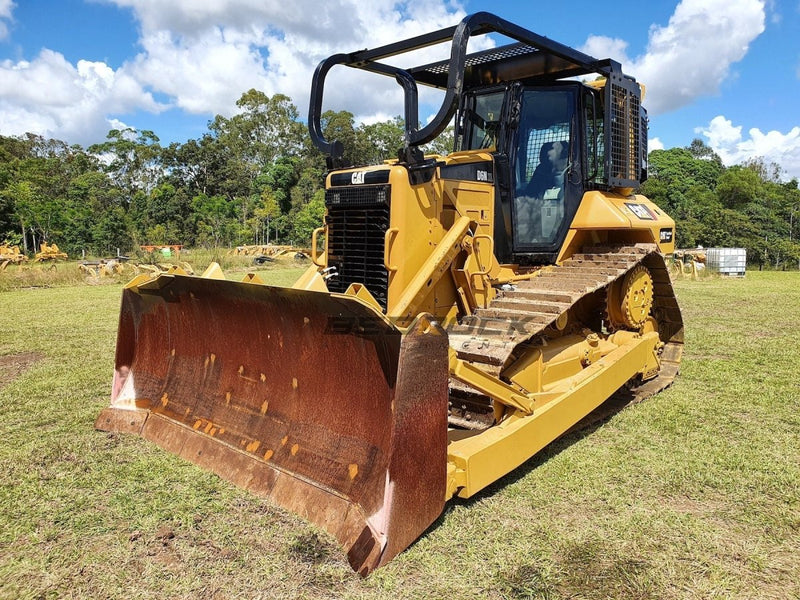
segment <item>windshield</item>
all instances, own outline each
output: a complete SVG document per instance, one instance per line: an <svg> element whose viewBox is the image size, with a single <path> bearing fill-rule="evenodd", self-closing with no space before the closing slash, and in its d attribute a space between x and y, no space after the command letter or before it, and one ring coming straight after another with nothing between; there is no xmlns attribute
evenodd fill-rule
<svg viewBox="0 0 800 600"><path fill-rule="evenodd" d="M569 90L525 90L522 95L517 153L514 169L515 184L514 225L515 246L549 246L555 243L565 216L564 201L564 180L569 167L571 129L575 107L574 92Z"/></svg>

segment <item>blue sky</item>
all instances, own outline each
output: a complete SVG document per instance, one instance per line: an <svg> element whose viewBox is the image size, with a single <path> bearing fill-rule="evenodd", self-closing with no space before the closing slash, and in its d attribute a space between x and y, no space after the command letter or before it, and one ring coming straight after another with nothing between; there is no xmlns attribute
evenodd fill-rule
<svg viewBox="0 0 800 600"><path fill-rule="evenodd" d="M485 2L425 0L409 2L345 0L291 0L169 0L0 0L0 135L18 135L28 131L85 145L103 140L109 128L126 126L152 130L166 143L200 137L215 114L233 115L237 98L249 88L289 95L303 116L306 112L311 74L318 61L332 53L370 47L457 23L465 14L487 9ZM686 146L697 136L713 147L729 165L759 156L784 166L785 177L800 176L800 116L796 107L800 91L800 0L695 0L643 2L632 0L604 3L575 0L565 3L495 2L488 9L536 32L599 57L609 56L623 62L623 68L647 86L645 105L650 111L651 147ZM329 79L325 108L346 109L368 122L400 114L399 93L393 84L369 85L358 79L339 80L335 70Z"/></svg>

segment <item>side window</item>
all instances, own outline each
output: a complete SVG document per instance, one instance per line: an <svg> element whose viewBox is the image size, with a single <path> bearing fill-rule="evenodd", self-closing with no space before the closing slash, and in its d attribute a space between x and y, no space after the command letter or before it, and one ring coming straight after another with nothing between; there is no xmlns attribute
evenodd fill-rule
<svg viewBox="0 0 800 600"><path fill-rule="evenodd" d="M501 113L505 95L503 91L474 96L471 100L471 106L464 114L465 121L463 134L460 146L460 150L487 149L495 147L500 126Z"/></svg>
<svg viewBox="0 0 800 600"><path fill-rule="evenodd" d="M586 174L590 181L597 183L605 183L605 177L604 168L605 164L604 129L604 95L593 91L587 91L586 96L585 107L586 113L586 146L587 167Z"/></svg>

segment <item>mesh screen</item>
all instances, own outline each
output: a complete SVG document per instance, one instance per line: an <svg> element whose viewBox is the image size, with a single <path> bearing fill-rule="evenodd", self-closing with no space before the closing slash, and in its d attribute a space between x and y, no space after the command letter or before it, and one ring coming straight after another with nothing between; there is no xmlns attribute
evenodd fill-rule
<svg viewBox="0 0 800 600"><path fill-rule="evenodd" d="M532 46L520 43L506 46L490 51L478 53L467 57L465 61L465 68L474 67L483 64L525 55L535 54L540 52ZM426 66L425 71L435 74L445 74L449 72L449 61L444 61L427 67Z"/></svg>
<svg viewBox="0 0 800 600"><path fill-rule="evenodd" d="M611 89L611 121L610 125L611 141L611 152L609 157L610 177L622 184L626 182L638 182L639 178L640 160L641 124L639 98L628 90L610 81Z"/></svg>
<svg viewBox="0 0 800 600"><path fill-rule="evenodd" d="M543 160L547 161L546 151L555 141L568 142L569 135L568 132L560 129L549 129L547 130L531 130L529 133L526 146L526 154L527 160L524 172L525 183L530 180L536 168Z"/></svg>

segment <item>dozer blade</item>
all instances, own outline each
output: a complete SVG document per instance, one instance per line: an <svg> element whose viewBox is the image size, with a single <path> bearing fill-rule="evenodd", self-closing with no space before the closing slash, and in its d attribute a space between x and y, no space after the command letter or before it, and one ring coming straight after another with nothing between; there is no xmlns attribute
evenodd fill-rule
<svg viewBox="0 0 800 600"><path fill-rule="evenodd" d="M111 405L97 419L98 430L134 432L244 488L265 496L332 533L346 549L351 566L363 576L389 560L413 542L440 514L445 504L448 382L447 335L439 326L420 316L403 334L368 304L348 296L178 275L165 275L123 291Z"/></svg>

